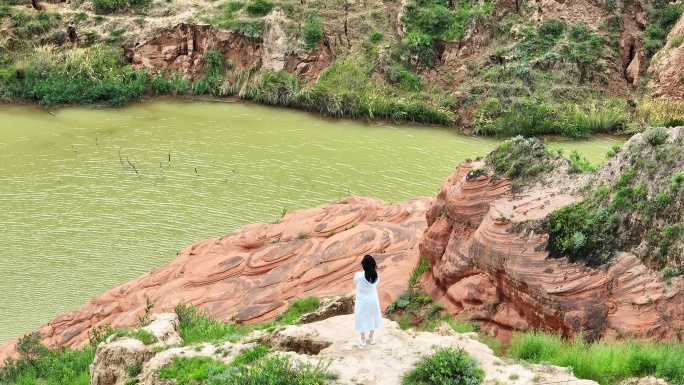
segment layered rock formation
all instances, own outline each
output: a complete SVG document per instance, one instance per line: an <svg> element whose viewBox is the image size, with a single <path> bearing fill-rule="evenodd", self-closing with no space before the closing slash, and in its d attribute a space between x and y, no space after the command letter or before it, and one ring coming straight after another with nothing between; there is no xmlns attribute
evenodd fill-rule
<svg viewBox="0 0 684 385"><path fill-rule="evenodd" d="M149 298L155 304L153 312L170 311L180 302L193 304L222 320L251 323L269 319L284 311L292 300L306 296L329 297L354 291L353 272L360 270L360 261L364 254L374 254L383 282L379 293L383 309L405 289L408 275L418 261L418 241L426 225L425 212L431 198L415 198L392 205L373 198L353 196L315 208L290 212L276 224L251 224L221 238L199 242L183 250L172 262L100 295L80 309L59 316L39 329L44 337L43 343L53 348L65 345L75 347L88 341L88 333L99 324L117 327L136 326ZM13 351L16 339L0 346L0 363Z"/></svg>
<svg viewBox="0 0 684 385"><path fill-rule="evenodd" d="M585 184L576 177L569 177L567 163L544 176L546 183L513 192L510 180L495 175L485 160L464 163L442 185L427 214L428 227L420 243L421 255L429 255L431 268L425 280L430 295L456 314L462 312L492 325L504 340L513 329L543 328L562 332L566 335L582 334L591 339L603 336L614 337L623 336L671 338L684 328L684 280L675 277L668 285L661 277L660 273L649 268L635 254L620 252L612 263L597 269L570 263L565 259L549 259L546 247L548 236L535 222L544 218L554 210L580 200L577 189ZM468 177L469 171L484 168L488 171L476 178ZM639 134L625 144L625 150L643 140ZM620 168L614 164L605 167Z"/></svg>

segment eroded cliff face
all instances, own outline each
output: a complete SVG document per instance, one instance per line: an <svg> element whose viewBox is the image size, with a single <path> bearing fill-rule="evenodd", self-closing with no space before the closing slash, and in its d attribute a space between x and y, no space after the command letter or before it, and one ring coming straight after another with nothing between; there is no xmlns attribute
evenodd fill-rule
<svg viewBox="0 0 684 385"><path fill-rule="evenodd" d="M491 166L484 161L465 162L445 181L427 212L428 227L420 242L420 254L429 256L431 269L423 281L432 298L442 303L453 313L462 313L474 319L483 321L497 331L499 337L506 339L514 329L541 328L561 332L569 337L580 333L588 338L630 336L640 337L671 338L684 329L684 280L677 278L666 284L659 272L647 267L636 255L620 251L612 262L599 268L589 268L584 265L570 263L565 259L549 259L547 249L548 235L538 223L555 210L581 200L578 189L583 184L582 177L568 176L568 164L557 167L546 177L545 182L523 189L512 189L511 180L495 175ZM485 174L474 178L468 174L477 169L487 169Z"/></svg>
<svg viewBox="0 0 684 385"><path fill-rule="evenodd" d="M684 45L680 43L683 35L684 37L684 16L682 16L670 32L665 47L653 58L653 63L649 68L648 73L651 77L648 84L649 96L657 98L670 98L681 100L684 96Z"/></svg>
<svg viewBox="0 0 684 385"><path fill-rule="evenodd" d="M181 251L172 262L100 295L81 308L61 315L40 328L44 344L53 348L64 346L77 347L88 341L90 331L99 325L110 325L114 328L138 325L138 315L144 314L147 298L155 302L153 312L170 311L181 301L208 310L213 317L227 321L251 323L267 320L283 312L292 300L308 296L329 297L354 291L353 273L360 270L362 256L369 253L375 256L383 281L379 294L383 309L405 290L408 276L418 261L418 241L426 225L425 212L431 198L416 198L391 205L375 198L351 196L345 199L317 207L288 213L276 224L251 224L223 237L199 242ZM13 353L16 339L0 346L0 362Z"/></svg>
<svg viewBox="0 0 684 385"><path fill-rule="evenodd" d="M326 38L315 49L308 53L294 53L288 51L288 43L281 24L282 20L279 12L274 12L265 19L264 39L251 39L238 32L219 28L208 24L202 25L182 23L162 31L156 38L137 44L129 54L133 65L140 68L144 68L151 73L173 73L194 80L201 78L206 73L206 50L216 49L222 53L223 63L230 63L228 70L243 73L271 70L278 71L285 69L295 74L306 82L314 82L322 71L326 69L334 58Z"/></svg>

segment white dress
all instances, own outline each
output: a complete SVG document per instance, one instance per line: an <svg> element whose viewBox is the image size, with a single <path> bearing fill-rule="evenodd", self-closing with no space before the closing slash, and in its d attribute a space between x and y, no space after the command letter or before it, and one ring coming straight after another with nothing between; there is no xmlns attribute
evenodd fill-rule
<svg viewBox="0 0 684 385"><path fill-rule="evenodd" d="M366 280L364 272L357 272L354 277L354 281L357 287L354 312L356 329L358 332L363 333L373 330L379 329L381 325L381 313L377 288L379 282L379 278L372 284Z"/></svg>

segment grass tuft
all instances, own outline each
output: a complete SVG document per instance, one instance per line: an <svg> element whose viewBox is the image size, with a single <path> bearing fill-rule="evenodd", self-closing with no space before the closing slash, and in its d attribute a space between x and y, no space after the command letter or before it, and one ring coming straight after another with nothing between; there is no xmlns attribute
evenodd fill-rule
<svg viewBox="0 0 684 385"><path fill-rule="evenodd" d="M179 303L174 309L179 318L179 333L186 345L191 345L198 342L220 342L228 340L235 342L248 332L248 328L230 323L225 323L210 317L207 311L199 311L195 306Z"/></svg>
<svg viewBox="0 0 684 385"><path fill-rule="evenodd" d="M618 383L625 378L652 375L665 379L672 384L679 384L684 383L684 373L681 358L684 353L684 345L677 343L669 343L647 342L639 343L632 341L607 343L603 342L587 343L580 338L572 340L563 340L559 335L540 332L527 332L514 335L507 354L511 357L533 363L547 363L563 367L572 367L574 375L582 379L588 379L596 381L603 385L610 385Z"/></svg>

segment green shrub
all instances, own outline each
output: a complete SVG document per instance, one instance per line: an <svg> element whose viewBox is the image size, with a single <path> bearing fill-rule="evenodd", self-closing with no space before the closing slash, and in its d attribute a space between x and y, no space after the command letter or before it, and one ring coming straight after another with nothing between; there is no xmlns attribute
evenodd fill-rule
<svg viewBox="0 0 684 385"><path fill-rule="evenodd" d="M405 374L402 380L402 385L476 385L481 383L484 377L484 371L478 367L477 362L472 358L462 349L455 350L448 348L441 348L432 355L425 357L417 363L415 367Z"/></svg>
<svg viewBox="0 0 684 385"><path fill-rule="evenodd" d="M400 45L397 58L401 62L414 65L415 66L421 63L429 67L434 67L434 51L433 46L434 42L434 38L429 35L414 32L410 32L405 37Z"/></svg>
<svg viewBox="0 0 684 385"><path fill-rule="evenodd" d="M233 30L239 33L248 38L253 39L259 39L263 37L263 32L265 24L263 20L244 20L240 19L232 22L228 28Z"/></svg>
<svg viewBox="0 0 684 385"><path fill-rule="evenodd" d="M539 26L538 32L540 36L555 39L562 37L565 31L565 23L557 19L548 19L543 24Z"/></svg>
<svg viewBox="0 0 684 385"><path fill-rule="evenodd" d="M214 319L205 311L200 312L196 307L182 303L180 303L174 309L179 319L179 333L187 346L199 342L219 342L227 340L236 341L242 337L247 332L247 328L230 323L225 323Z"/></svg>
<svg viewBox="0 0 684 385"><path fill-rule="evenodd" d="M102 14L107 14L115 12L124 9L128 4L128 0L92 0L96 12Z"/></svg>
<svg viewBox="0 0 684 385"><path fill-rule="evenodd" d="M239 355L235 357L231 363L231 365L252 364L260 360L268 354L270 349L266 346L262 345L256 345L256 346L246 349Z"/></svg>
<svg viewBox="0 0 684 385"><path fill-rule="evenodd" d="M86 385L90 383L89 367L94 358L95 350L89 346L82 350L72 350L65 347L59 350L51 350L39 343L42 337L39 333L32 333L21 338L16 346L19 355L18 359L7 359L0 371L0 384L34 384L59 385L63 384Z"/></svg>
<svg viewBox="0 0 684 385"><path fill-rule="evenodd" d="M539 176L548 171L553 170L553 158L548 153L543 145L535 138L525 139L519 135L502 143L501 145L488 155L487 162L494 167L496 173L510 179L514 179L517 186L531 184L538 180Z"/></svg>
<svg viewBox="0 0 684 385"><path fill-rule="evenodd" d="M673 37L670 42L670 47L675 48L677 48L681 46L684 41L684 35L680 34Z"/></svg>
<svg viewBox="0 0 684 385"><path fill-rule="evenodd" d="M607 158L612 158L616 156L620 152L621 148L621 146L617 145L615 145L607 152L606 157Z"/></svg>
<svg viewBox="0 0 684 385"><path fill-rule="evenodd" d="M121 51L115 48L100 46L94 46L89 48L81 48L64 50L47 48L36 48L28 54L27 60L23 61L21 65L13 68L13 76L3 81L6 95L13 97L30 99L39 101L41 105L50 106L65 104L102 104L112 106L121 106L131 99L140 97L145 91L147 80L146 75L125 65Z"/></svg>
<svg viewBox="0 0 684 385"><path fill-rule="evenodd" d="M644 36L644 46L647 56L651 57L662 48L664 47L666 39L670 31L678 21L684 10L684 4L671 3L667 0L655 0L652 5L648 10L649 18Z"/></svg>
<svg viewBox="0 0 684 385"><path fill-rule="evenodd" d="M275 317L275 322L282 324L291 324L304 314L313 312L317 310L320 305L320 299L312 296L301 299L297 299L291 303L285 312Z"/></svg>
<svg viewBox="0 0 684 385"><path fill-rule="evenodd" d="M665 143L669 136L668 131L664 128L658 127L647 131L644 135L647 142L653 146L659 146Z"/></svg>
<svg viewBox="0 0 684 385"><path fill-rule="evenodd" d="M159 75L154 77L150 82L150 90L149 92L155 95L162 95L169 94L176 95L183 94L187 92L189 88L187 82L181 78L177 76L168 79L163 76Z"/></svg>
<svg viewBox="0 0 684 385"><path fill-rule="evenodd" d="M568 36L568 42L560 52L562 57L575 64L579 72L579 83L583 82L591 71L604 71L605 65L601 60L604 41L602 37L592 32L589 28L582 24L575 24L570 30Z"/></svg>
<svg viewBox="0 0 684 385"><path fill-rule="evenodd" d="M286 71L277 72L269 71L260 76L256 84L248 89L247 97L260 103L282 107L296 106L298 102L299 83L297 78Z"/></svg>
<svg viewBox="0 0 684 385"><path fill-rule="evenodd" d="M605 133L613 132L619 130L627 123L630 118L626 101L621 99L612 98L598 102L594 101L583 104L575 104L569 109L568 114L566 125L573 125L577 132L575 136L586 136L590 134Z"/></svg>
<svg viewBox="0 0 684 385"><path fill-rule="evenodd" d="M170 364L160 369L158 374L161 379L175 379L177 385L188 385L197 384L198 382L205 383L211 373L219 373L226 370L227 366L221 362L210 357L200 356L190 358L177 356L173 360Z"/></svg>
<svg viewBox="0 0 684 385"><path fill-rule="evenodd" d="M501 104L497 98L489 98L480 105L476 111L475 133L485 135L508 136L522 135L527 136L533 136L558 133L561 129L561 122L557 112L540 98L535 97L531 98L521 98L513 100L507 105Z"/></svg>
<svg viewBox="0 0 684 385"><path fill-rule="evenodd" d="M371 36L370 38L373 43L377 43L383 40L384 36L381 32L375 31L371 34Z"/></svg>
<svg viewBox="0 0 684 385"><path fill-rule="evenodd" d="M246 7L247 13L251 16L264 16L271 12L274 5L272 1L266 0L253 0L252 2L248 3Z"/></svg>
<svg viewBox="0 0 684 385"><path fill-rule="evenodd" d="M593 172L597 170L597 166L590 163L587 159L580 155L577 150L573 150L570 155L570 160L571 164L570 173L582 173Z"/></svg>
<svg viewBox="0 0 684 385"><path fill-rule="evenodd" d="M547 219L545 227L549 235L548 246L549 258L560 258L567 257L572 262L582 262L590 266L596 267L604 264L612 259L614 252L619 246L619 240L617 236L618 220L613 210L607 207L598 205L590 200L586 200L564 207L551 213Z"/></svg>
<svg viewBox="0 0 684 385"><path fill-rule="evenodd" d="M238 11L244 7L245 5L246 4L241 1L229 1L224 5L229 12L234 12Z"/></svg>
<svg viewBox="0 0 684 385"><path fill-rule="evenodd" d="M671 127L684 125L684 104L680 100L668 99L658 99L654 100L644 100L639 106L638 111L641 118L647 124L653 127Z"/></svg>
<svg viewBox="0 0 684 385"><path fill-rule="evenodd" d="M315 16L309 16L306 21L306 22L302 28L302 34L304 38L306 49L309 50L314 49L323 36L323 32L324 33L322 24L321 19Z"/></svg>
<svg viewBox="0 0 684 385"><path fill-rule="evenodd" d="M415 74L411 72L402 65L393 65L385 68L385 72L388 80L392 83L398 85L400 89L407 91L420 91L420 81L419 77Z"/></svg>
<svg viewBox="0 0 684 385"><path fill-rule="evenodd" d="M223 372L217 370L212 372L208 377L207 385L231 384L236 385L290 385L294 384L303 385L320 385L337 378L338 376L328 371L329 364L319 361L318 365L312 365L294 361L294 359L284 355L277 355L260 360L251 366L239 365Z"/></svg>
<svg viewBox="0 0 684 385"><path fill-rule="evenodd" d="M113 334L122 337L130 337L135 338L141 341L145 345L150 345L156 343L158 340L155 335L145 330L141 329L131 330L133 329L122 328L124 329L118 329L114 330Z"/></svg>

